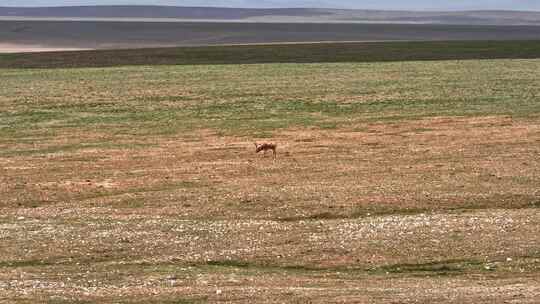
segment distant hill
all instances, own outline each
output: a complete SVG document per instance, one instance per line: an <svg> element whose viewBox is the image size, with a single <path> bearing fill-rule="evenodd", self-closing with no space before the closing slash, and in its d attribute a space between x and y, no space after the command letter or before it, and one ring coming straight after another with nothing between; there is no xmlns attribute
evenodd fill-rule
<svg viewBox="0 0 540 304"><path fill-rule="evenodd" d="M180 7L158 6L71 6L69 7L38 7L34 8L24 7L0 7L0 16L37 17L86 18L164 18L187 19L220 19L231 20L265 16L297 16L308 17L317 16L324 13L320 12L316 9L305 9L301 8L289 9L248 9L226 8L200 7Z"/></svg>
<svg viewBox="0 0 540 304"><path fill-rule="evenodd" d="M154 19L182 20L215 21L221 20L228 21L263 22L350 23L393 23L426 24L473 25L540 25L540 12L520 11L476 11L442 12L388 11L363 10L325 9L305 8L257 9L194 7L140 6L74 6L72 7L42 7L38 8L18 7L0 7L0 15L5 19L43 18L50 19L60 18L91 19L148 19L147 21Z"/></svg>

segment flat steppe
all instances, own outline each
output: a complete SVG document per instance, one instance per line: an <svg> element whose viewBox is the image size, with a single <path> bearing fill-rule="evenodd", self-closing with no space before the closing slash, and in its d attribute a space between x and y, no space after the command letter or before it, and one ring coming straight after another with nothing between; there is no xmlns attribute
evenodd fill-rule
<svg viewBox="0 0 540 304"><path fill-rule="evenodd" d="M540 59L466 59L381 62L360 62L238 64L126 65L91 67L1 68L0 78L0 303L202 303L209 302L264 303L286 302L307 303L537 303L540 296ZM278 143L278 158L254 154L254 141ZM0 63L24 59L36 66L42 56L0 55ZM66 61L74 53L57 53L56 64ZM98 60L109 53L85 52ZM395 45L405 52L411 45Z"/></svg>

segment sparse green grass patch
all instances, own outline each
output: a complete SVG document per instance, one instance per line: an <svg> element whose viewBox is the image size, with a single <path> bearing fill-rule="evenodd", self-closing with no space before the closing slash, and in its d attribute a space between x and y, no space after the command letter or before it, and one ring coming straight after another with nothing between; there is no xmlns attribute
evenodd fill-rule
<svg viewBox="0 0 540 304"><path fill-rule="evenodd" d="M536 94L538 61L518 61L413 62L376 64L370 63L312 64L307 65L285 64L238 66L215 66L130 67L99 69L47 70L38 71L6 70L19 76L9 78L3 83L1 100L4 111L0 115L0 132L13 138L44 129L57 133L66 128L79 128L83 130L108 129L113 134L168 135L191 131L196 128L213 128L229 134L251 135L257 133L262 134L281 129L312 126L324 129L332 129L362 122L388 122L438 116L459 116L470 117L498 115L535 119L540 111L540 103Z"/></svg>

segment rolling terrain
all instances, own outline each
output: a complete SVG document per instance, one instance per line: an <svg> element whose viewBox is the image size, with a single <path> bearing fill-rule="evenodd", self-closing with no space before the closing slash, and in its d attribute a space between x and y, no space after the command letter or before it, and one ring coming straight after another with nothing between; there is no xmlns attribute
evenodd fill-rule
<svg viewBox="0 0 540 304"><path fill-rule="evenodd" d="M239 44L329 42L416 41L481 40L540 40L540 12L498 11L424 12L398 11L348 10L301 8L265 9L252 9L200 7L122 6L76 6L72 7L44 7L32 8L0 7L0 53L36 51L99 49L157 48L164 47Z"/></svg>
<svg viewBox="0 0 540 304"><path fill-rule="evenodd" d="M99 21L0 21L0 53L3 44L7 46L4 51L9 50L9 46L19 46L27 49L33 46L37 48L98 49L141 48L236 44L338 41L431 41L454 40L538 40L540 36L540 27L534 26L476 26L472 25L364 24L312 24L290 23L255 23L251 24L241 23L182 22L121 22Z"/></svg>
<svg viewBox="0 0 540 304"><path fill-rule="evenodd" d="M235 46L155 50L98 51L0 55L0 293L0 303L204 303L208 302L261 303L289 302L334 303L536 303L540 295L540 90L538 41L521 42L521 46L511 42L386 43L342 45ZM253 141L278 143L278 159L255 154ZM335 62L327 48L342 49L343 62Z"/></svg>
<svg viewBox="0 0 540 304"><path fill-rule="evenodd" d="M358 22L393 23L444 24L479 25L540 25L540 12L530 11L396 11L347 9L295 8L250 9L244 8L192 7L146 6L71 6L69 7L0 7L0 16L15 18L120 18L143 18L149 21L162 19L175 20L223 20L243 22L251 21L264 22L304 22L327 23L333 22L350 23Z"/></svg>

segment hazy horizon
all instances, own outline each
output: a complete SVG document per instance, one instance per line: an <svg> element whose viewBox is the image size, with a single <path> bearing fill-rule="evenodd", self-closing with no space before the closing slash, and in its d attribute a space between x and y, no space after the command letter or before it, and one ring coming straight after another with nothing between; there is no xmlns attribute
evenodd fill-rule
<svg viewBox="0 0 540 304"><path fill-rule="evenodd" d="M223 7L246 8L295 8L299 7L314 8L370 9L383 10L449 11L470 10L509 10L532 11L540 11L540 1L528 0L509 1L507 0L480 0L473 3L464 0L448 1L442 1L412 0L406 3L396 0L363 1L343 0L332 1L324 0L292 0L288 1L280 0L186 0L182 1L176 0L159 0L155 1L141 0L79 0L75 1L59 0L29 0L25 1L15 0L4 0L0 2L0 6L11 7L38 7L61 6L82 6L105 5L158 5L181 6Z"/></svg>

